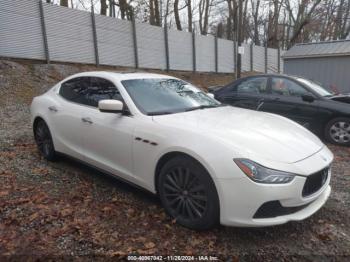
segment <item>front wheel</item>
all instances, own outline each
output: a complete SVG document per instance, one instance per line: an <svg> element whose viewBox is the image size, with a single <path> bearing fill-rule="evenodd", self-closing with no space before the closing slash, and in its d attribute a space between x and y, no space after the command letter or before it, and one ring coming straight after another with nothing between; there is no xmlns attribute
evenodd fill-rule
<svg viewBox="0 0 350 262"><path fill-rule="evenodd" d="M202 165L189 157L181 156L172 159L164 165L160 172L158 183L158 189L161 201L167 213L176 220L176 222L191 229L202 230L208 229L214 227L219 221L219 201L215 185L208 173Z"/></svg>
<svg viewBox="0 0 350 262"><path fill-rule="evenodd" d="M56 154L51 134L49 129L47 125L44 120L38 120L40 121L36 123L34 127L34 137L38 148L41 153L44 157L46 159L50 161L52 161L56 159Z"/></svg>
<svg viewBox="0 0 350 262"><path fill-rule="evenodd" d="M334 144L348 146L350 145L350 118L342 117L340 118L336 118L330 121L327 125L325 129L325 136L328 141Z"/></svg>

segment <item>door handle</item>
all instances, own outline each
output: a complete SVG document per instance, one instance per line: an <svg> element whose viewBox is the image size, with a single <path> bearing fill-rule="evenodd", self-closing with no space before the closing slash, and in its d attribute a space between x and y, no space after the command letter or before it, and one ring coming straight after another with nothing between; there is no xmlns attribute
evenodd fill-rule
<svg viewBox="0 0 350 262"><path fill-rule="evenodd" d="M82 122L91 124L94 122L88 117L84 117L80 120L82 120Z"/></svg>
<svg viewBox="0 0 350 262"><path fill-rule="evenodd" d="M52 112L57 112L58 111L56 107L54 106L49 106L48 109Z"/></svg>

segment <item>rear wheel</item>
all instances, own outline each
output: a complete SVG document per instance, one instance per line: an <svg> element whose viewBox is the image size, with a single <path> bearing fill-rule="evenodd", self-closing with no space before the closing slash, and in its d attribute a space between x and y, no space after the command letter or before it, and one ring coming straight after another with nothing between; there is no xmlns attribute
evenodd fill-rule
<svg viewBox="0 0 350 262"><path fill-rule="evenodd" d="M325 136L328 141L334 144L341 145L346 145L346 146L350 145L350 118L335 118L328 123L325 129Z"/></svg>
<svg viewBox="0 0 350 262"><path fill-rule="evenodd" d="M50 161L52 161L56 159L56 154L50 131L46 123L42 120L38 120L34 127L34 137L38 148L41 153L44 157L46 159Z"/></svg>
<svg viewBox="0 0 350 262"><path fill-rule="evenodd" d="M205 168L196 161L187 156L181 156L172 159L164 165L160 172L158 183L158 189L161 201L165 209L170 216L176 219L177 223L192 229L203 230L214 227L219 221L219 201L216 189L214 183Z"/></svg>

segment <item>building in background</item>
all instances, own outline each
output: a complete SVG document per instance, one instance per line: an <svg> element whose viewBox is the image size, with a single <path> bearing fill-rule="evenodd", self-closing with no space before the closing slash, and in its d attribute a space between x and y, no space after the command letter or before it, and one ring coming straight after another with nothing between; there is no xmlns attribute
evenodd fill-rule
<svg viewBox="0 0 350 262"><path fill-rule="evenodd" d="M302 76L320 83L325 87L331 90L346 93L350 93L350 40L344 40L340 41L335 41L297 44L283 54L284 68L284 73L293 75Z"/></svg>

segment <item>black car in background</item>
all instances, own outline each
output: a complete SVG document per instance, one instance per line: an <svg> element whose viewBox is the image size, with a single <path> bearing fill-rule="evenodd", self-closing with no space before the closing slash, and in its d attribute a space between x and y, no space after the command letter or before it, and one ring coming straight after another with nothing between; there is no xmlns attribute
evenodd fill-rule
<svg viewBox="0 0 350 262"><path fill-rule="evenodd" d="M321 138L325 138L330 142L340 145L350 145L350 95L335 94L325 89L315 82L299 77L284 75L265 74L246 77L237 80L223 87L214 87L208 91L213 93L216 99L226 104L244 108L279 114L295 121L312 131Z"/></svg>

